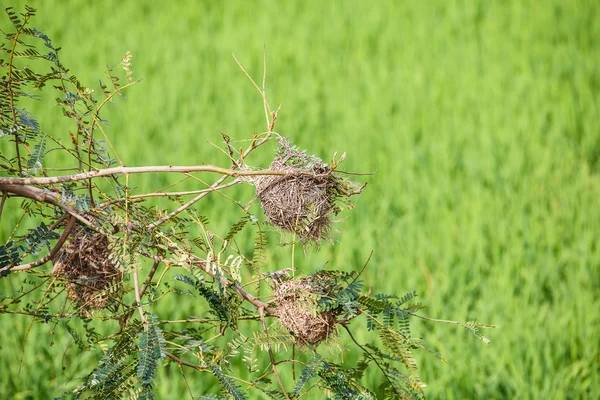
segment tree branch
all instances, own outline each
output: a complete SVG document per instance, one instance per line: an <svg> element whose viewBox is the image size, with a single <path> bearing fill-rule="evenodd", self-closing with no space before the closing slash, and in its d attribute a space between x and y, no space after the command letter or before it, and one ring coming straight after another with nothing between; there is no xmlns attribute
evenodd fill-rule
<svg viewBox="0 0 600 400"><path fill-rule="evenodd" d="M252 171L254 170L241 171L219 167L214 165L188 166L172 166L155 166L129 167L123 166L103 169L76 174L51 177L26 178L4 177L0 177L0 185L47 185L59 183L72 182L94 178L115 175L131 174L165 172L172 173L211 172L233 177L242 176L277 175L288 175L291 173L283 171L265 170Z"/></svg>
<svg viewBox="0 0 600 400"><path fill-rule="evenodd" d="M58 193L45 189L38 188L33 186L22 185L4 184L0 183L0 192L7 193L12 193L18 196L28 198L37 201L51 204L57 206L67 213L71 215L87 226L93 228L93 224L78 213L80 212L75 208L60 202L60 196Z"/></svg>

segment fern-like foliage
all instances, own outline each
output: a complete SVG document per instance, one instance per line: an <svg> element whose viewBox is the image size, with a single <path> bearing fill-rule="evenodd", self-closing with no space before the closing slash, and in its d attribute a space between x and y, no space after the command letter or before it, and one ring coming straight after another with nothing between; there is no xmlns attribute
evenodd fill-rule
<svg viewBox="0 0 600 400"><path fill-rule="evenodd" d="M42 222L37 228L33 229L23 238L25 242L28 246L25 251L30 254L34 255L38 255L42 248L50 249L50 241L58 238L59 236L56 232L50 231L46 225Z"/></svg>
<svg viewBox="0 0 600 400"><path fill-rule="evenodd" d="M91 400L113 398L122 398L132 392L136 392L135 385L137 378L137 370L139 359L135 356L138 352L138 347L136 344L138 335L143 328L140 322L135 321L130 323L127 327L119 336L113 347L109 349L99 363L97 368L93 372L89 374L84 383L72 393L65 393L60 398L71 396L75 399L87 399Z"/></svg>
<svg viewBox="0 0 600 400"><path fill-rule="evenodd" d="M270 347L276 352L282 351L286 351L294 346L295 340L293 336L287 333L279 332L281 333L269 334L264 332L256 331L253 334L253 341L256 346L260 348L264 351L267 351Z"/></svg>
<svg viewBox="0 0 600 400"><path fill-rule="evenodd" d="M376 399L374 394L368 389L360 384L354 377L354 371L343 368L336 364L328 362L323 362L323 365L318 374L321 379L320 386L331 393L331 398L338 400L347 399L374 400Z"/></svg>
<svg viewBox="0 0 600 400"><path fill-rule="evenodd" d="M315 353L314 357L307 363L305 367L302 371L291 394L293 396L300 396L302 390L307 382L311 379L317 376L321 370L325 365L323 358L319 353Z"/></svg>
<svg viewBox="0 0 600 400"><path fill-rule="evenodd" d="M258 273L266 262L267 246L268 242L266 233L261 223L255 223L256 229L256 236L254 246L254 252L251 264L252 269Z"/></svg>
<svg viewBox="0 0 600 400"><path fill-rule="evenodd" d="M11 273L11 268L19 264L28 255L38 255L42 249L50 249L51 245L51 241L56 239L60 236L55 232L50 230L42 221L39 226L31 230L19 240L24 244L17 245L15 241L10 241L4 245L0 245L0 277L4 277Z"/></svg>
<svg viewBox="0 0 600 400"><path fill-rule="evenodd" d="M248 398L242 389L237 385L233 379L223 373L223 371L219 367L213 366L209 369L212 373L218 380L225 391L235 400L244 400L248 399Z"/></svg>
<svg viewBox="0 0 600 400"><path fill-rule="evenodd" d="M230 242L246 225L250 220L250 215L246 215L241 218L241 219L231 226L230 230L228 232L224 238L224 241Z"/></svg>
<svg viewBox="0 0 600 400"><path fill-rule="evenodd" d="M174 276L174 280L183 282L194 287L198 292L208 303L211 309L222 323L226 325L234 326L236 322L235 315L239 305L237 301L236 297L231 296L231 292L224 295L213 289L205 283L201 281L193 279L185 275L178 274Z"/></svg>
<svg viewBox="0 0 600 400"><path fill-rule="evenodd" d="M10 241L4 245L0 245L0 277L6 276L11 273L10 267L16 266L22 261L23 257L23 253L25 253L26 249L23 245L17 245L14 241Z"/></svg>
<svg viewBox="0 0 600 400"><path fill-rule="evenodd" d="M159 362L165 358L166 352L166 345L165 340L162 334L162 330L157 325L157 319L156 315L151 315L147 328L139 333L139 360L137 368L137 374L142 384L142 391L141 398L150 400L154 398L152 391L154 385L154 381Z"/></svg>
<svg viewBox="0 0 600 400"><path fill-rule="evenodd" d="M46 146L45 137L42 137L38 143L34 146L33 151L27 163L28 174L35 175L43 166L42 162L45 155L46 150Z"/></svg>
<svg viewBox="0 0 600 400"><path fill-rule="evenodd" d="M480 328L494 328L494 325L487 325L481 324L475 321L470 321L466 322L460 323L458 324L463 327L466 331L479 339L486 345L490 343L490 341L487 337L483 336L480 332Z"/></svg>

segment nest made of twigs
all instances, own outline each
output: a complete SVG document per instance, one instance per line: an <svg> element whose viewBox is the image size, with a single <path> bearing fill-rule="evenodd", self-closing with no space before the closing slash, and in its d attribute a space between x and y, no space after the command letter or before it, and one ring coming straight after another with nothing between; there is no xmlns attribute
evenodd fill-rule
<svg viewBox="0 0 600 400"><path fill-rule="evenodd" d="M68 298L77 305L82 312L87 313L92 309L104 309L107 305L110 295L116 292L122 280L122 275L109 257L110 253L108 238L104 235L76 225L70 234L69 238L53 259L53 275L65 280L65 287Z"/></svg>
<svg viewBox="0 0 600 400"><path fill-rule="evenodd" d="M314 243L318 244L322 239L329 240L332 223L332 214L337 212L334 202L338 195L332 170L322 160L299 149L292 145L286 138L280 137L278 141L278 148L277 155L268 169L286 172L286 175L259 175L251 178L256 188L256 194L271 225L296 234L303 244Z"/></svg>
<svg viewBox="0 0 600 400"><path fill-rule="evenodd" d="M274 291L274 299L276 304L275 313L281 323L288 331L294 335L297 345L316 345L329 338L336 333L336 322L337 310L319 311L317 305L318 300L327 290L315 276L301 279L287 281L278 285Z"/></svg>

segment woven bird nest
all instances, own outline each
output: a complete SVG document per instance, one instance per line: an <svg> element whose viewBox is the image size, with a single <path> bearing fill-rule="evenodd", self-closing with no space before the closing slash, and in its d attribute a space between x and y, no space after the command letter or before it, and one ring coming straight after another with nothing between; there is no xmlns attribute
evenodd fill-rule
<svg viewBox="0 0 600 400"><path fill-rule="evenodd" d="M270 224L289 232L295 233L303 244L314 243L318 244L322 239L329 240L332 223L332 214L336 214L340 209L334 205L336 199L341 196L337 183L337 178L332 173L332 169L320 159L301 150L292 145L287 139L280 136L277 154L269 169L286 172L286 175L271 175L255 176L251 178L256 188L256 194L268 219Z"/></svg>
<svg viewBox="0 0 600 400"><path fill-rule="evenodd" d="M277 286L274 292L274 299L276 303L275 314L279 319L280 323L294 336L297 344L302 345L316 345L327 339L336 333L336 322L337 310L325 311L319 311L317 307L318 300L328 289L321 283L315 275L304 279L287 281Z"/></svg>
<svg viewBox="0 0 600 400"><path fill-rule="evenodd" d="M76 226L72 231L67 241L53 259L54 266L53 271L54 275L65 280L65 287L68 298L78 305L81 311L88 315L91 309L102 309L106 307L111 294L118 290L119 285L122 280L122 275L110 259L109 241L105 235Z"/></svg>

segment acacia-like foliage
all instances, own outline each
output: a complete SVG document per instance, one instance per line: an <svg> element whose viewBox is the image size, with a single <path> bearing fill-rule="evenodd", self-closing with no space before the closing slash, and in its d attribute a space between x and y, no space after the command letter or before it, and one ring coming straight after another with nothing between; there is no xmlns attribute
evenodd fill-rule
<svg viewBox="0 0 600 400"><path fill-rule="evenodd" d="M80 351L102 351L98 364L59 398L105 399L120 398L152 399L157 373L166 363L176 363L186 384L184 368L221 385L221 393L189 393L197 399L253 398L252 391L274 399L298 399L317 389L336 399L424 398L424 385L419 376L414 351L419 349L442 357L411 333L410 322L414 318L458 324L486 343L478 323L436 320L417 314L423 307L415 301L415 291L399 297L365 291L360 271L317 270L302 277L294 276L293 268L269 272L267 230L280 227L292 237L292 246L313 245L330 236L330 214L340 212L339 201L360 193L365 187L354 183L336 169L346 154L327 162L296 147L273 131L279 110L272 110L262 89L248 76L262 97L268 130L252 136L247 149L235 149L229 136L222 134L224 152L230 156L231 165L126 167L111 144L102 111L135 82L130 51L107 74L107 83L100 82L100 99L61 63L58 49L46 35L29 26L36 10L27 6L22 14L7 7L8 27L2 27L0 103L0 140L11 143L0 156L0 212L20 214L15 226L1 226L14 234L0 248L0 278L19 279L26 274L21 290L0 296L0 313L29 314L38 322L61 324ZM242 206L245 214L221 236L208 228L208 220L190 207L208 195L237 184L253 185L268 218L262 220ZM215 182L193 191L175 192L171 187L153 192L134 192L128 181L130 173L217 174ZM67 133L46 131L23 106L41 91L55 91L55 102L73 127ZM154 313L159 303L185 296L194 297L204 308L202 315L178 319ZM322 342L338 343L343 335L360 360L354 365L336 363L319 350ZM274 137L279 141L278 151L269 170L247 166L246 156ZM352 333L357 319L364 320L373 338L370 344L360 344ZM246 255L235 243L244 230L254 230L254 249ZM380 378L378 387L365 387L364 375L369 368ZM158 208L147 201L162 196L171 200L169 209ZM38 304L21 303L22 298L37 291L43 294ZM98 324L112 321L114 329L107 334L98 332ZM241 365L248 371L245 380L235 375ZM51 152L62 154L49 165L47 157ZM35 227L19 234L22 225ZM83 329L73 327L76 321L83 322Z"/></svg>

